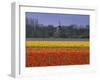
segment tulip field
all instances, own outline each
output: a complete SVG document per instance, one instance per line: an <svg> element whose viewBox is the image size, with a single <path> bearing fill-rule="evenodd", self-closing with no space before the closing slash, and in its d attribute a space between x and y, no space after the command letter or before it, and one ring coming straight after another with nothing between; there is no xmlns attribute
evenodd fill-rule
<svg viewBox="0 0 100 80"><path fill-rule="evenodd" d="M89 42L87 41L26 41L26 67L32 67L47 66L51 66L66 65L82 65L91 63L89 61Z"/></svg>
<svg viewBox="0 0 100 80"><path fill-rule="evenodd" d="M38 12L25 12L25 36L26 36L25 40L26 40L25 44L26 56L25 55L26 65L24 66L29 67L34 67L51 66L58 66L81 65L88 65L90 62L90 41L89 43L90 37L90 15L78 14L75 13L71 14L66 13L62 13L58 11L60 13L52 13L44 12L46 13Z"/></svg>

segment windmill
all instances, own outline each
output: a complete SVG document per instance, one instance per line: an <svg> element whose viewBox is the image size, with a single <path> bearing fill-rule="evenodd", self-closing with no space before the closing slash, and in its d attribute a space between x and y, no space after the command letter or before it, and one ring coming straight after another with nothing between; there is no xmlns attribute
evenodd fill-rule
<svg viewBox="0 0 100 80"><path fill-rule="evenodd" d="M59 37L60 36L61 24L60 19L58 22L58 25L54 34L55 37Z"/></svg>

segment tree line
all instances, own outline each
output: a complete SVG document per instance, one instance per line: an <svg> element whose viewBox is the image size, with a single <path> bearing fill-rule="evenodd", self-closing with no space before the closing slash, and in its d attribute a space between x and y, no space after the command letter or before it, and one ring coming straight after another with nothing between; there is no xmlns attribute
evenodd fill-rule
<svg viewBox="0 0 100 80"><path fill-rule="evenodd" d="M47 25L39 24L37 19L33 19L30 21L26 20L26 38L77 38L81 39L85 38L88 39L89 37L89 25L87 25L83 27L84 26L73 25L69 25L69 26L58 24L58 26L51 25Z"/></svg>

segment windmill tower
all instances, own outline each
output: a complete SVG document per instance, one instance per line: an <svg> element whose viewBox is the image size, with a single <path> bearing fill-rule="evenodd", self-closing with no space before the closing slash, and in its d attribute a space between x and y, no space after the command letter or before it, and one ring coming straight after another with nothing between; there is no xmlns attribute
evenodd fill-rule
<svg viewBox="0 0 100 80"><path fill-rule="evenodd" d="M61 22L59 21L58 29L60 30L61 28Z"/></svg>
<svg viewBox="0 0 100 80"><path fill-rule="evenodd" d="M58 20L58 25L54 34L55 37L59 37L60 35L61 26L61 22L59 21Z"/></svg>

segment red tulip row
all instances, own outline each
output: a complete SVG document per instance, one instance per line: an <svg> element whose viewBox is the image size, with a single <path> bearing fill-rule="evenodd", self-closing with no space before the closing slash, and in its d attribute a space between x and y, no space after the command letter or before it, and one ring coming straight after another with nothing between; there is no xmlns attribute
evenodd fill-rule
<svg viewBox="0 0 100 80"><path fill-rule="evenodd" d="M26 48L26 67L30 67L43 66L51 66L66 65L76 65L85 64L89 64L89 48Z"/></svg>

